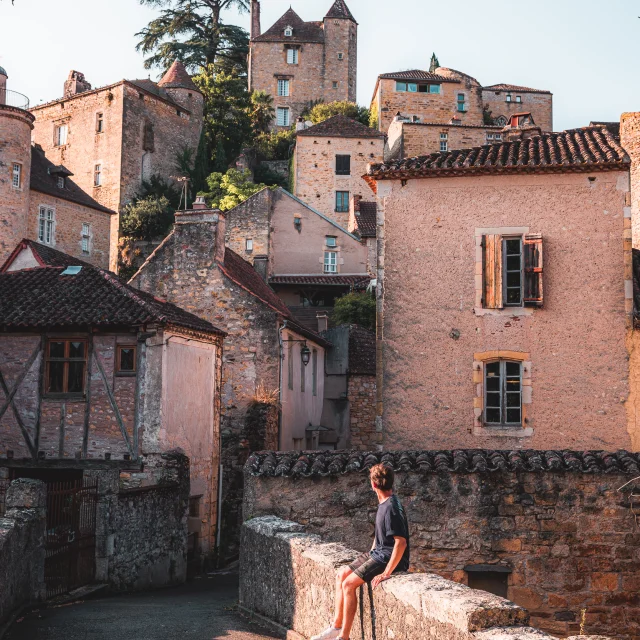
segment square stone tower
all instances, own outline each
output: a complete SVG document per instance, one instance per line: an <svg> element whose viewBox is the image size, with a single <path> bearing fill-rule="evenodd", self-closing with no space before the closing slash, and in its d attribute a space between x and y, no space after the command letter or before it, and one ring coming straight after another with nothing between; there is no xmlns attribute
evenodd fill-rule
<svg viewBox="0 0 640 640"><path fill-rule="evenodd" d="M336 0L322 21L304 22L294 10L290 8L266 33L261 33L260 20L260 0L251 0L251 29L249 63L249 90L263 91L273 96L276 113L273 127L279 129L289 128L307 107L319 101L330 102L338 100L356 101L357 77L357 23L344 0Z"/></svg>

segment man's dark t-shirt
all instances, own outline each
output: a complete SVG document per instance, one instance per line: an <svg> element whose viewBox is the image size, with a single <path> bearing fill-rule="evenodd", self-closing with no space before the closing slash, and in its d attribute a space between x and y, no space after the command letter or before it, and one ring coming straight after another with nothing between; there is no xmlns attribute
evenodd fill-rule
<svg viewBox="0 0 640 640"><path fill-rule="evenodd" d="M371 553L371 557L381 563L389 563L395 543L394 536L406 538L407 545L401 560L394 571L407 571L409 567L410 550L408 525L405 511L397 497L394 493L389 499L379 505L376 517L375 530L375 545Z"/></svg>

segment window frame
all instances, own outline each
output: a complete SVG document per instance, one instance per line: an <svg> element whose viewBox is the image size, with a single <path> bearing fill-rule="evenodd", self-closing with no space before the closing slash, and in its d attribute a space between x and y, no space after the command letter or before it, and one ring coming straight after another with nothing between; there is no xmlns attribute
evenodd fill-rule
<svg viewBox="0 0 640 640"><path fill-rule="evenodd" d="M350 192L348 191L336 190L335 195L335 213L345 213L349 212L349 202Z"/></svg>
<svg viewBox="0 0 640 640"><path fill-rule="evenodd" d="M245 238L245 252L250 253L248 252L253 252L253 239L251 238Z"/></svg>
<svg viewBox="0 0 640 640"><path fill-rule="evenodd" d="M326 247L331 248L337 248L337 236L325 236L325 243Z"/></svg>
<svg viewBox="0 0 640 640"><path fill-rule="evenodd" d="M287 64L294 65L299 65L299 52L298 48L292 47L288 47L286 50L286 60Z"/></svg>
<svg viewBox="0 0 640 640"><path fill-rule="evenodd" d="M292 37L293 35L293 29L289 24L284 30L284 36L287 37Z"/></svg>
<svg viewBox="0 0 640 640"><path fill-rule="evenodd" d="M338 272L338 251L330 251L324 250L324 266L323 273L328 274L334 274Z"/></svg>
<svg viewBox="0 0 640 640"><path fill-rule="evenodd" d="M22 190L22 171L23 167L22 163L17 162L13 162L12 165L11 175L12 175L11 181L12 187L17 190ZM17 185L16 182L16 177L17 179Z"/></svg>
<svg viewBox="0 0 640 640"><path fill-rule="evenodd" d="M63 123L55 125L54 134L54 146L57 147L65 146L68 142L68 134L69 132L68 123ZM64 131L64 142L62 139L61 132Z"/></svg>
<svg viewBox="0 0 640 640"><path fill-rule="evenodd" d="M278 106L276 110L276 122L277 126L288 127L290 126L290 107L282 107ZM282 125L280 115L283 115L282 121Z"/></svg>
<svg viewBox="0 0 640 640"><path fill-rule="evenodd" d="M102 185L102 163L95 163L94 166L94 187L101 187Z"/></svg>
<svg viewBox="0 0 640 640"><path fill-rule="evenodd" d="M340 61L344 60L344 53L342 52L338 52L337 57Z"/></svg>
<svg viewBox="0 0 640 640"><path fill-rule="evenodd" d="M84 397L86 392L87 378L88 348L88 340L86 337L74 336L54 336L47 338L45 345L45 374L43 380L43 397L48 398L55 398L70 397L77 398ZM69 364L73 362L83 362L82 391L68 391L69 375ZM52 362L63 362L63 390L60 392L54 392L50 391L50 375ZM70 345L74 342L79 342L84 343L83 358L72 358L68 355L70 350ZM50 344L58 342L64 343L64 357L50 357Z"/></svg>
<svg viewBox="0 0 640 640"><path fill-rule="evenodd" d="M524 307L524 239L522 235L504 235L502 238L502 285L503 307ZM519 287L520 293L518 302L509 302L509 289L514 289L517 287L508 285L508 275L510 274L519 273ZM519 241L519 254L507 253L507 242ZM520 265L519 269L508 269L508 257L519 256Z"/></svg>
<svg viewBox="0 0 640 640"><path fill-rule="evenodd" d="M39 205L38 220L38 241L49 246L55 246L55 232L56 208L48 205Z"/></svg>
<svg viewBox="0 0 640 640"><path fill-rule="evenodd" d="M456 103L457 101L457 112L462 113L466 112L466 94L462 93L458 93Z"/></svg>
<svg viewBox="0 0 640 640"><path fill-rule="evenodd" d="M137 344L124 344L116 344L116 376L121 377L133 377L137 375L137 360L138 350ZM126 349L133 349L133 370L122 369L122 351Z"/></svg>
<svg viewBox="0 0 640 640"><path fill-rule="evenodd" d="M104 133L104 113L102 112L97 112L96 115L96 133L99 134Z"/></svg>
<svg viewBox="0 0 640 640"><path fill-rule="evenodd" d="M351 154L335 154L335 174L343 176L351 176Z"/></svg>
<svg viewBox="0 0 640 640"><path fill-rule="evenodd" d="M286 78L279 78L277 81L277 97L290 97L290 80Z"/></svg>
<svg viewBox="0 0 640 640"><path fill-rule="evenodd" d="M91 223L82 223L81 234L81 250L84 255L90 255L91 251L91 236L92 238L91 229ZM85 247L85 242L86 244L86 250Z"/></svg>
<svg viewBox="0 0 640 640"><path fill-rule="evenodd" d="M515 360L506 358L487 359L483 364L483 408L482 421L484 426L495 428L523 428L524 424L523 397L523 362L519 360ZM487 417L487 411L496 408L494 404L489 408L488 401L488 394L494 395L498 392L500 403L498 409L500 413L500 418L499 422L489 421ZM489 366L499 364L499 391L488 390L488 381L487 369ZM513 395L517 394L519 401L518 410L520 417L519 421L511 422L507 419L509 410L514 411L515 407L508 407L508 394ZM510 377L513 380L516 376L507 372L507 365L518 365L518 373L517 378L519 387L517 391L509 391L507 385Z"/></svg>

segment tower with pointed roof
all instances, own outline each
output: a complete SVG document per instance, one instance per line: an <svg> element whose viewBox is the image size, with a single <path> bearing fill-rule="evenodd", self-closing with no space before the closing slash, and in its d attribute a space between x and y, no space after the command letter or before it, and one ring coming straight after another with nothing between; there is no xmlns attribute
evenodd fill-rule
<svg viewBox="0 0 640 640"><path fill-rule="evenodd" d="M249 64L249 90L265 91L273 97L277 116L272 126L277 129L286 129L292 126L305 109L318 101L329 102L346 100L355 102L357 85L357 23L344 0L335 0L322 21L305 22L292 7L267 30L262 32L260 22L260 0L251 0L251 30Z"/></svg>

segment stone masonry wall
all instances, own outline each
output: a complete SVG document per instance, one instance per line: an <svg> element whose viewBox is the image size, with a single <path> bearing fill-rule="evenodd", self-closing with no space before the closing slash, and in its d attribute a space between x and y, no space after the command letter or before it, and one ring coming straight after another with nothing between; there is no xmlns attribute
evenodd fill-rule
<svg viewBox="0 0 640 640"><path fill-rule="evenodd" d="M632 640L640 637L639 555L640 541L627 495L617 490L633 476L618 473L528 472L423 473L411 471L396 474L396 491L405 506L410 524L412 570L432 572L450 580L466 584L468 575L464 568L470 565L493 565L509 569L507 598L530 610L532 626L563 636L579 633L583 612L585 632L609 634ZM305 524L309 533L322 535L327 541L344 543L362 550L370 548L376 508L375 496L369 488L367 475L356 472L313 474L309 477L254 477L247 472L244 511L245 522L267 514ZM322 469L317 459L313 468ZM329 457L324 464L331 469ZM396 462L405 454L397 454Z"/></svg>
<svg viewBox="0 0 640 640"><path fill-rule="evenodd" d="M267 516L253 519L243 525L240 579L240 608L245 612L261 616L290 631L286 637L307 638L323 629L332 620L336 570L356 558L359 552L340 544L323 543L319 536L308 533L297 523ZM433 574L398 574L373 591L368 587L359 590L360 605L351 637L372 640L379 638L393 638L397 640L421 640L427 637L433 640L553 640L550 636L527 626L528 616L525 610L505 599L451 582Z"/></svg>
<svg viewBox="0 0 640 640"><path fill-rule="evenodd" d="M503 115L508 119L512 113L532 112L534 122L545 132L553 132L553 98L551 93L541 93L510 91L491 91L483 88L482 93L483 104L490 110L493 119ZM506 99L507 92L511 94L513 100L507 104ZM521 102L516 102L517 95L521 97Z"/></svg>
<svg viewBox="0 0 640 640"><path fill-rule="evenodd" d="M376 383L375 376L357 375L349 375L347 395L350 403L350 447L361 451L376 450L382 443L382 433L376 430Z"/></svg>
<svg viewBox="0 0 640 640"><path fill-rule="evenodd" d="M11 483L6 494L6 513L0 520L0 625L5 622L12 612L22 605L43 600L45 595L44 574L44 563L45 559L44 542L46 514L46 493L44 484L40 481L28 479L20 479Z"/></svg>
<svg viewBox="0 0 640 640"><path fill-rule="evenodd" d="M273 193L270 188L266 188L226 213L226 245L247 261L253 264L254 255L270 255L269 240ZM246 250L246 239L252 239L254 248L250 251Z"/></svg>

